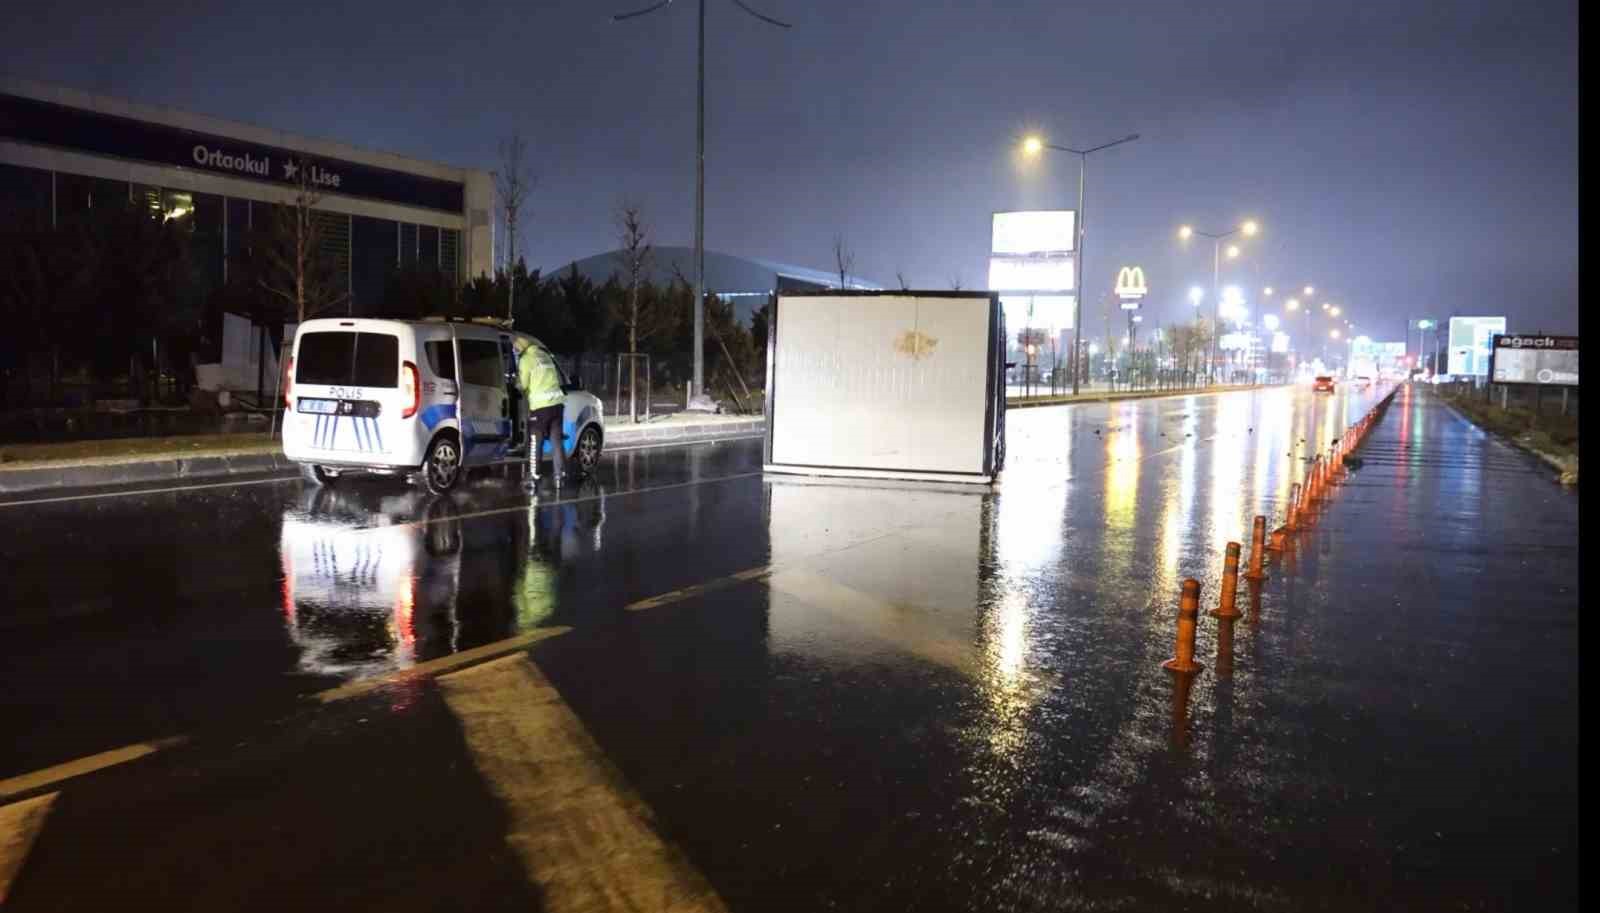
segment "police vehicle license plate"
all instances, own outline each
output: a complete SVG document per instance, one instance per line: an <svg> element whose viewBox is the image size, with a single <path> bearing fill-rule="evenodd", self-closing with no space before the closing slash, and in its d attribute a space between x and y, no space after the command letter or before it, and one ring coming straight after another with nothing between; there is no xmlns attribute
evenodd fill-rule
<svg viewBox="0 0 1600 913"><path fill-rule="evenodd" d="M303 398L299 400L298 411L310 414L335 414L339 413L340 402L336 400L322 399L311 399Z"/></svg>

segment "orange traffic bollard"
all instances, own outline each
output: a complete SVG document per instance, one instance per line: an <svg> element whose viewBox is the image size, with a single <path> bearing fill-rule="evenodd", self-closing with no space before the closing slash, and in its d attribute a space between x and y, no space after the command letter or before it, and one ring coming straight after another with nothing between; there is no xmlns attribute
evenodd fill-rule
<svg viewBox="0 0 1600 913"><path fill-rule="evenodd" d="M1193 675L1204 669L1203 665L1195 661L1194 656L1200 585L1196 579L1188 578L1183 581L1179 608L1175 656L1162 664L1163 668L1183 676Z"/></svg>
<svg viewBox="0 0 1600 913"><path fill-rule="evenodd" d="M1235 618L1225 618L1219 621L1218 630L1216 670L1217 677L1221 679L1231 678L1233 668L1233 638Z"/></svg>
<svg viewBox="0 0 1600 913"><path fill-rule="evenodd" d="M1264 566L1266 543L1266 517L1258 515L1254 518L1252 532L1252 548L1249 569L1245 576L1248 580L1257 581L1264 581L1267 576L1264 571Z"/></svg>
<svg viewBox="0 0 1600 913"><path fill-rule="evenodd" d="M1230 542L1226 544L1224 569L1218 606L1208 614L1222 620L1236 618L1240 615L1236 603L1237 584L1239 568L1240 544L1236 542Z"/></svg>
<svg viewBox="0 0 1600 913"><path fill-rule="evenodd" d="M1286 521L1284 525L1285 529L1292 531L1298 529L1300 507L1301 507L1302 488L1301 483L1296 482L1291 485Z"/></svg>

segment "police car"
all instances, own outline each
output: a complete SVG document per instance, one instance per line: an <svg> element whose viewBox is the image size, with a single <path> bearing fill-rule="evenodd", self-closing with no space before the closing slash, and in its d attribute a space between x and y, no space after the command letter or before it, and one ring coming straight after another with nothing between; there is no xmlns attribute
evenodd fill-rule
<svg viewBox="0 0 1600 913"><path fill-rule="evenodd" d="M452 489L470 467L527 459L526 403L518 384L516 366L517 337L541 346L534 338L488 323L460 321L333 318L308 320L298 326L284 370L283 454L299 465L307 481L326 486L348 471L370 472L413 478L437 494ZM563 436L569 463L578 475L587 475L597 466L605 437L600 399L578 388L563 374ZM545 441L545 454L555 444Z"/></svg>

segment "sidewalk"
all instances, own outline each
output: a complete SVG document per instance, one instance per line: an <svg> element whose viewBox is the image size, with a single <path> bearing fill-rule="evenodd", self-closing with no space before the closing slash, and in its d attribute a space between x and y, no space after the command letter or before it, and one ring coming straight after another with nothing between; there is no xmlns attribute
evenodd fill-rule
<svg viewBox="0 0 1600 913"><path fill-rule="evenodd" d="M47 490L283 472L295 468L282 454L281 441L263 433L207 434L0 446L0 495ZM606 450L710 441L757 435L766 430L763 416L675 413L635 425L625 419L606 422Z"/></svg>

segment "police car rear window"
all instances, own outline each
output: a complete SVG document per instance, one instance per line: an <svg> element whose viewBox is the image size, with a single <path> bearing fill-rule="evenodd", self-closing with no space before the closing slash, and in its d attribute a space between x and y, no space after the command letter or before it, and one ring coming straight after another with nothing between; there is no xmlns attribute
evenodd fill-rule
<svg viewBox="0 0 1600 913"><path fill-rule="evenodd" d="M386 388L397 388L399 381L398 337L389 334L341 331L307 333L301 337L295 363L295 378L297 383Z"/></svg>

